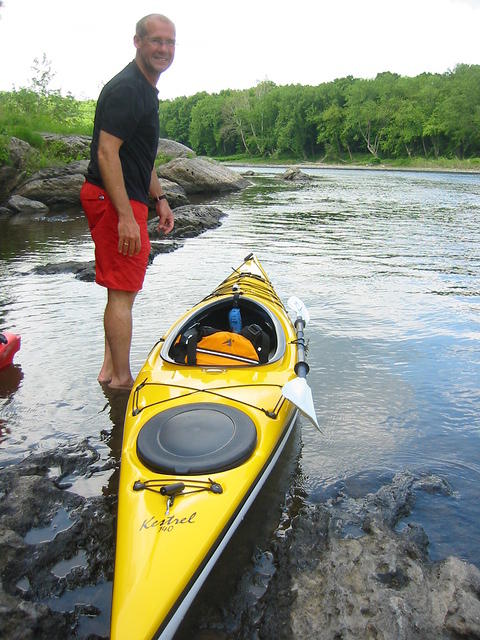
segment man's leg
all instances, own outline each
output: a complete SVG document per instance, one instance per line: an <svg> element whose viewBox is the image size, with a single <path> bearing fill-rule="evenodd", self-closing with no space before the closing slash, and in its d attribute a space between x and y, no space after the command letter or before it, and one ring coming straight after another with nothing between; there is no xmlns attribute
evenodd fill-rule
<svg viewBox="0 0 480 640"><path fill-rule="evenodd" d="M104 380L110 379L109 386L113 388L131 388L134 381L130 369L130 353L132 334L132 309L137 292L131 292L108 289L108 298L104 316L104 323L106 343L105 348L105 359L100 374Z"/></svg>
<svg viewBox="0 0 480 640"><path fill-rule="evenodd" d="M111 353L108 341L105 335L104 359L103 364L97 379L102 384L111 382L112 377L112 371L113 369Z"/></svg>

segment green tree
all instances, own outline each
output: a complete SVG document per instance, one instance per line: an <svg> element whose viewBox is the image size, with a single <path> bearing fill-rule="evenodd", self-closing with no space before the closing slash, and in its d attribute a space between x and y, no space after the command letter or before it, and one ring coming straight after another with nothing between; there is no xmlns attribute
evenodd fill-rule
<svg viewBox="0 0 480 640"><path fill-rule="evenodd" d="M199 154L204 154L209 156L220 155L223 151L219 147L221 124L222 98L215 94L205 96L195 104L191 112L191 119L189 131L189 136L192 148Z"/></svg>
<svg viewBox="0 0 480 640"><path fill-rule="evenodd" d="M174 140L191 147L190 136L190 126L192 109L199 101L208 96L207 92L202 92L189 97L181 97L171 100L161 101L159 105L160 136Z"/></svg>
<svg viewBox="0 0 480 640"><path fill-rule="evenodd" d="M416 90L413 98L419 106L422 116L422 132L421 137L423 150L426 158L433 152L434 157L438 158L445 143L445 139L443 131L443 126L439 117L438 106L444 98L445 88L445 76L438 74L422 74L411 80L416 83Z"/></svg>
<svg viewBox="0 0 480 640"><path fill-rule="evenodd" d="M437 114L442 132L449 141L448 149L449 155L456 155L462 158L480 148L480 65L458 65L452 73L447 75L447 90L441 103L438 108Z"/></svg>
<svg viewBox="0 0 480 640"><path fill-rule="evenodd" d="M251 155L250 141L251 106L246 92L232 92L232 95L226 97L222 109L220 135L225 146Z"/></svg>
<svg viewBox="0 0 480 640"><path fill-rule="evenodd" d="M278 115L275 125L276 141L276 151L279 156L285 155L301 158L305 157L305 123L302 111L301 88L296 86L283 87L283 90L279 96Z"/></svg>
<svg viewBox="0 0 480 640"><path fill-rule="evenodd" d="M396 82L399 76L387 72L379 75L373 80L357 80L348 88L346 104L347 110L346 127L352 131L356 139L363 141L368 152L377 158L383 139L387 134L387 128L391 125L392 113L389 107L389 102L396 93Z"/></svg>

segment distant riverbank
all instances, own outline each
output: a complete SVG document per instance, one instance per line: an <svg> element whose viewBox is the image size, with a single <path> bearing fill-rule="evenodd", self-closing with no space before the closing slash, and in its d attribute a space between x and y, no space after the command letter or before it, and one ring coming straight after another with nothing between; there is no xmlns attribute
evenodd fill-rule
<svg viewBox="0 0 480 640"><path fill-rule="evenodd" d="M480 159L460 160L450 161L446 158L444 162L432 163L421 163L421 162L403 165L392 161L375 162L342 163L301 160L296 161L287 159L277 160L266 160L263 158L253 158L231 159L215 158L226 166L237 167L245 166L251 168L257 167L268 168L290 167L294 166L300 169L310 168L323 169L350 170L373 170L405 172L453 173L476 174L480 174Z"/></svg>

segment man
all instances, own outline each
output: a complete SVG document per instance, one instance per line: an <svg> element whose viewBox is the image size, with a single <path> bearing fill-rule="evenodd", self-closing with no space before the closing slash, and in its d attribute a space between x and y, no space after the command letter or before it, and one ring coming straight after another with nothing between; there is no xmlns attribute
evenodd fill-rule
<svg viewBox="0 0 480 640"><path fill-rule="evenodd" d="M105 345L104 361L97 380L117 389L130 389L134 383L130 368L130 351L132 335L132 308L136 295L142 287L148 261L150 245L147 229L148 197L154 198L159 221L158 229L168 234L174 226L173 215L162 189L154 168L159 136L158 93L156 86L161 74L173 63L175 48L175 26L166 16L151 13L137 22L134 42L136 58L102 88L97 104L89 167L81 193L81 200L95 245L96 282L107 288L107 302L104 315Z"/></svg>

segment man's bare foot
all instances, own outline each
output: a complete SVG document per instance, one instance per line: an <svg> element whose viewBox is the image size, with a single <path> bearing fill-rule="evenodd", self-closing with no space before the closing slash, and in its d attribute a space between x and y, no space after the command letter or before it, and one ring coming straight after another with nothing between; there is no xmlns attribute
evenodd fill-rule
<svg viewBox="0 0 480 640"><path fill-rule="evenodd" d="M134 382L133 378L128 381L122 382L117 382L113 380L108 382L107 386L111 389L122 390L130 391L133 386Z"/></svg>
<svg viewBox="0 0 480 640"><path fill-rule="evenodd" d="M99 383L104 384L108 384L112 379L112 368L108 366L104 363L98 375L97 379Z"/></svg>

